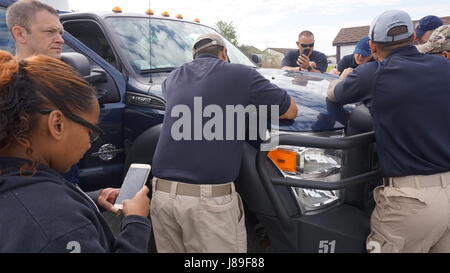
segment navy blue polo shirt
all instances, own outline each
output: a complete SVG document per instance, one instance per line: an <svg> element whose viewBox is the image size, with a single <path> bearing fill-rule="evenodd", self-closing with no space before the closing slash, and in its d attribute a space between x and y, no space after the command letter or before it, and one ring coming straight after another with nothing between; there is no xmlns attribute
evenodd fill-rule
<svg viewBox="0 0 450 273"><path fill-rule="evenodd" d="M227 63L210 54L202 54L194 60L173 71L163 83L163 95L166 100L166 110L162 130L152 164L152 171L154 176L159 178L194 184L221 184L230 182L235 180L239 173L243 144L243 140L238 140L233 137L230 141L226 136L227 128L213 128L217 130L223 129L222 140L218 139L208 140L202 135L199 139L195 137L195 118L204 129L216 114L204 115L198 121L198 115L194 115L194 97L201 98L203 110L212 105L224 112L223 117L217 117L225 122L226 116L226 106L271 105L278 105L280 109L280 115L284 114L290 106L290 97L286 91L271 83L253 68L238 64ZM183 118L190 119L190 139L175 139L172 131L181 122ZM189 109L191 113L186 118L184 114L173 114L181 105ZM189 129L183 126L182 131ZM231 125L236 129L235 124Z"/></svg>
<svg viewBox="0 0 450 273"><path fill-rule="evenodd" d="M382 63L374 62L364 64L355 69L346 80L338 84L334 91L337 101L344 104L362 101L368 106L372 113L380 163L385 175L389 177L396 177L414 175L429 175L450 171L450 61L440 56L419 53L415 46L406 46L393 51Z"/></svg>
<svg viewBox="0 0 450 273"><path fill-rule="evenodd" d="M356 62L354 56L354 54L350 54L343 57L339 62L337 66L337 70L342 73L345 69L349 68L353 68L354 69L358 67L359 66ZM370 62L374 61L373 57L369 62Z"/></svg>
<svg viewBox="0 0 450 273"><path fill-rule="evenodd" d="M310 61L315 62L317 65L316 69L323 73L327 70L328 64L327 58L325 54L322 53L317 51L313 51L310 56ZM293 67L300 67L297 63L300 53L298 50L294 50L287 53L282 61L281 67L286 67L284 66Z"/></svg>

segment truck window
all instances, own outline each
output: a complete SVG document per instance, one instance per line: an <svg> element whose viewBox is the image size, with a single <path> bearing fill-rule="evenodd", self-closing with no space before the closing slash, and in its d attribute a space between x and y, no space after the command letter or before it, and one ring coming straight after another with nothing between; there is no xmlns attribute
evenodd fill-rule
<svg viewBox="0 0 450 273"><path fill-rule="evenodd" d="M73 49L73 48L66 44L64 44L62 50L62 52L78 52Z"/></svg>
<svg viewBox="0 0 450 273"><path fill-rule="evenodd" d="M118 66L116 58L111 47L99 25L95 21L87 20L77 20L75 21L68 21L63 23L64 29L100 56L116 68L118 68Z"/></svg>
<svg viewBox="0 0 450 273"><path fill-rule="evenodd" d="M194 42L200 35L208 33L216 33L214 29L198 24L189 22L159 19L153 19L142 17L124 17L109 17L105 20L107 24L108 28L112 30L114 37L118 43L118 49L125 60L127 60L133 68L136 73L151 69L158 69L178 67L192 60L192 47ZM247 57L232 44L226 41L229 55L231 62L250 66L254 66Z"/></svg>
<svg viewBox="0 0 450 273"><path fill-rule="evenodd" d="M14 41L6 24L6 8L2 7L0 7L0 50L4 50L9 52L13 54L14 56L15 52L15 45Z"/></svg>

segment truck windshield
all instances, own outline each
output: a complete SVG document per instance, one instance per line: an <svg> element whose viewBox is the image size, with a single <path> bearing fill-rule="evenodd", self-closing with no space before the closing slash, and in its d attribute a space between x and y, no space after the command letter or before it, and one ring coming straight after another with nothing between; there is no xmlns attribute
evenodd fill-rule
<svg viewBox="0 0 450 273"><path fill-rule="evenodd" d="M155 72L168 72L192 60L192 47L194 42L200 35L208 33L217 33L211 28L195 23L154 18L124 17L110 17L105 20L112 29L121 49L133 68L137 73L143 74ZM227 44L228 54L231 62L251 66L255 66L244 54L228 41L225 39Z"/></svg>

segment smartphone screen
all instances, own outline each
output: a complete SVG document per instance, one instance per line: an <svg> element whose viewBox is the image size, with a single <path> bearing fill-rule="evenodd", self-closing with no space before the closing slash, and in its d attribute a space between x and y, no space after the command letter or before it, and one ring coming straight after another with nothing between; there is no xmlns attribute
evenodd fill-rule
<svg viewBox="0 0 450 273"><path fill-rule="evenodd" d="M129 169L127 173L114 206L120 209L124 208L122 204L124 200L132 199L142 188L146 182L151 169L151 166L147 164L132 164Z"/></svg>

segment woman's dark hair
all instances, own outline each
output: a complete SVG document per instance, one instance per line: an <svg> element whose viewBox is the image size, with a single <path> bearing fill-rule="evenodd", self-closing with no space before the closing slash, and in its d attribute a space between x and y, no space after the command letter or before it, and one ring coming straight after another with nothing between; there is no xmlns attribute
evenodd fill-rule
<svg viewBox="0 0 450 273"><path fill-rule="evenodd" d="M72 67L57 59L43 55L33 56L23 61L19 62L9 53L5 51L0 51L0 152L4 150L14 143L24 143L24 140L29 142L29 134L32 130L38 115L38 111L48 107L73 112L86 112L88 113L92 111L96 100L96 92ZM32 153L31 147L27 151L27 153Z"/></svg>

